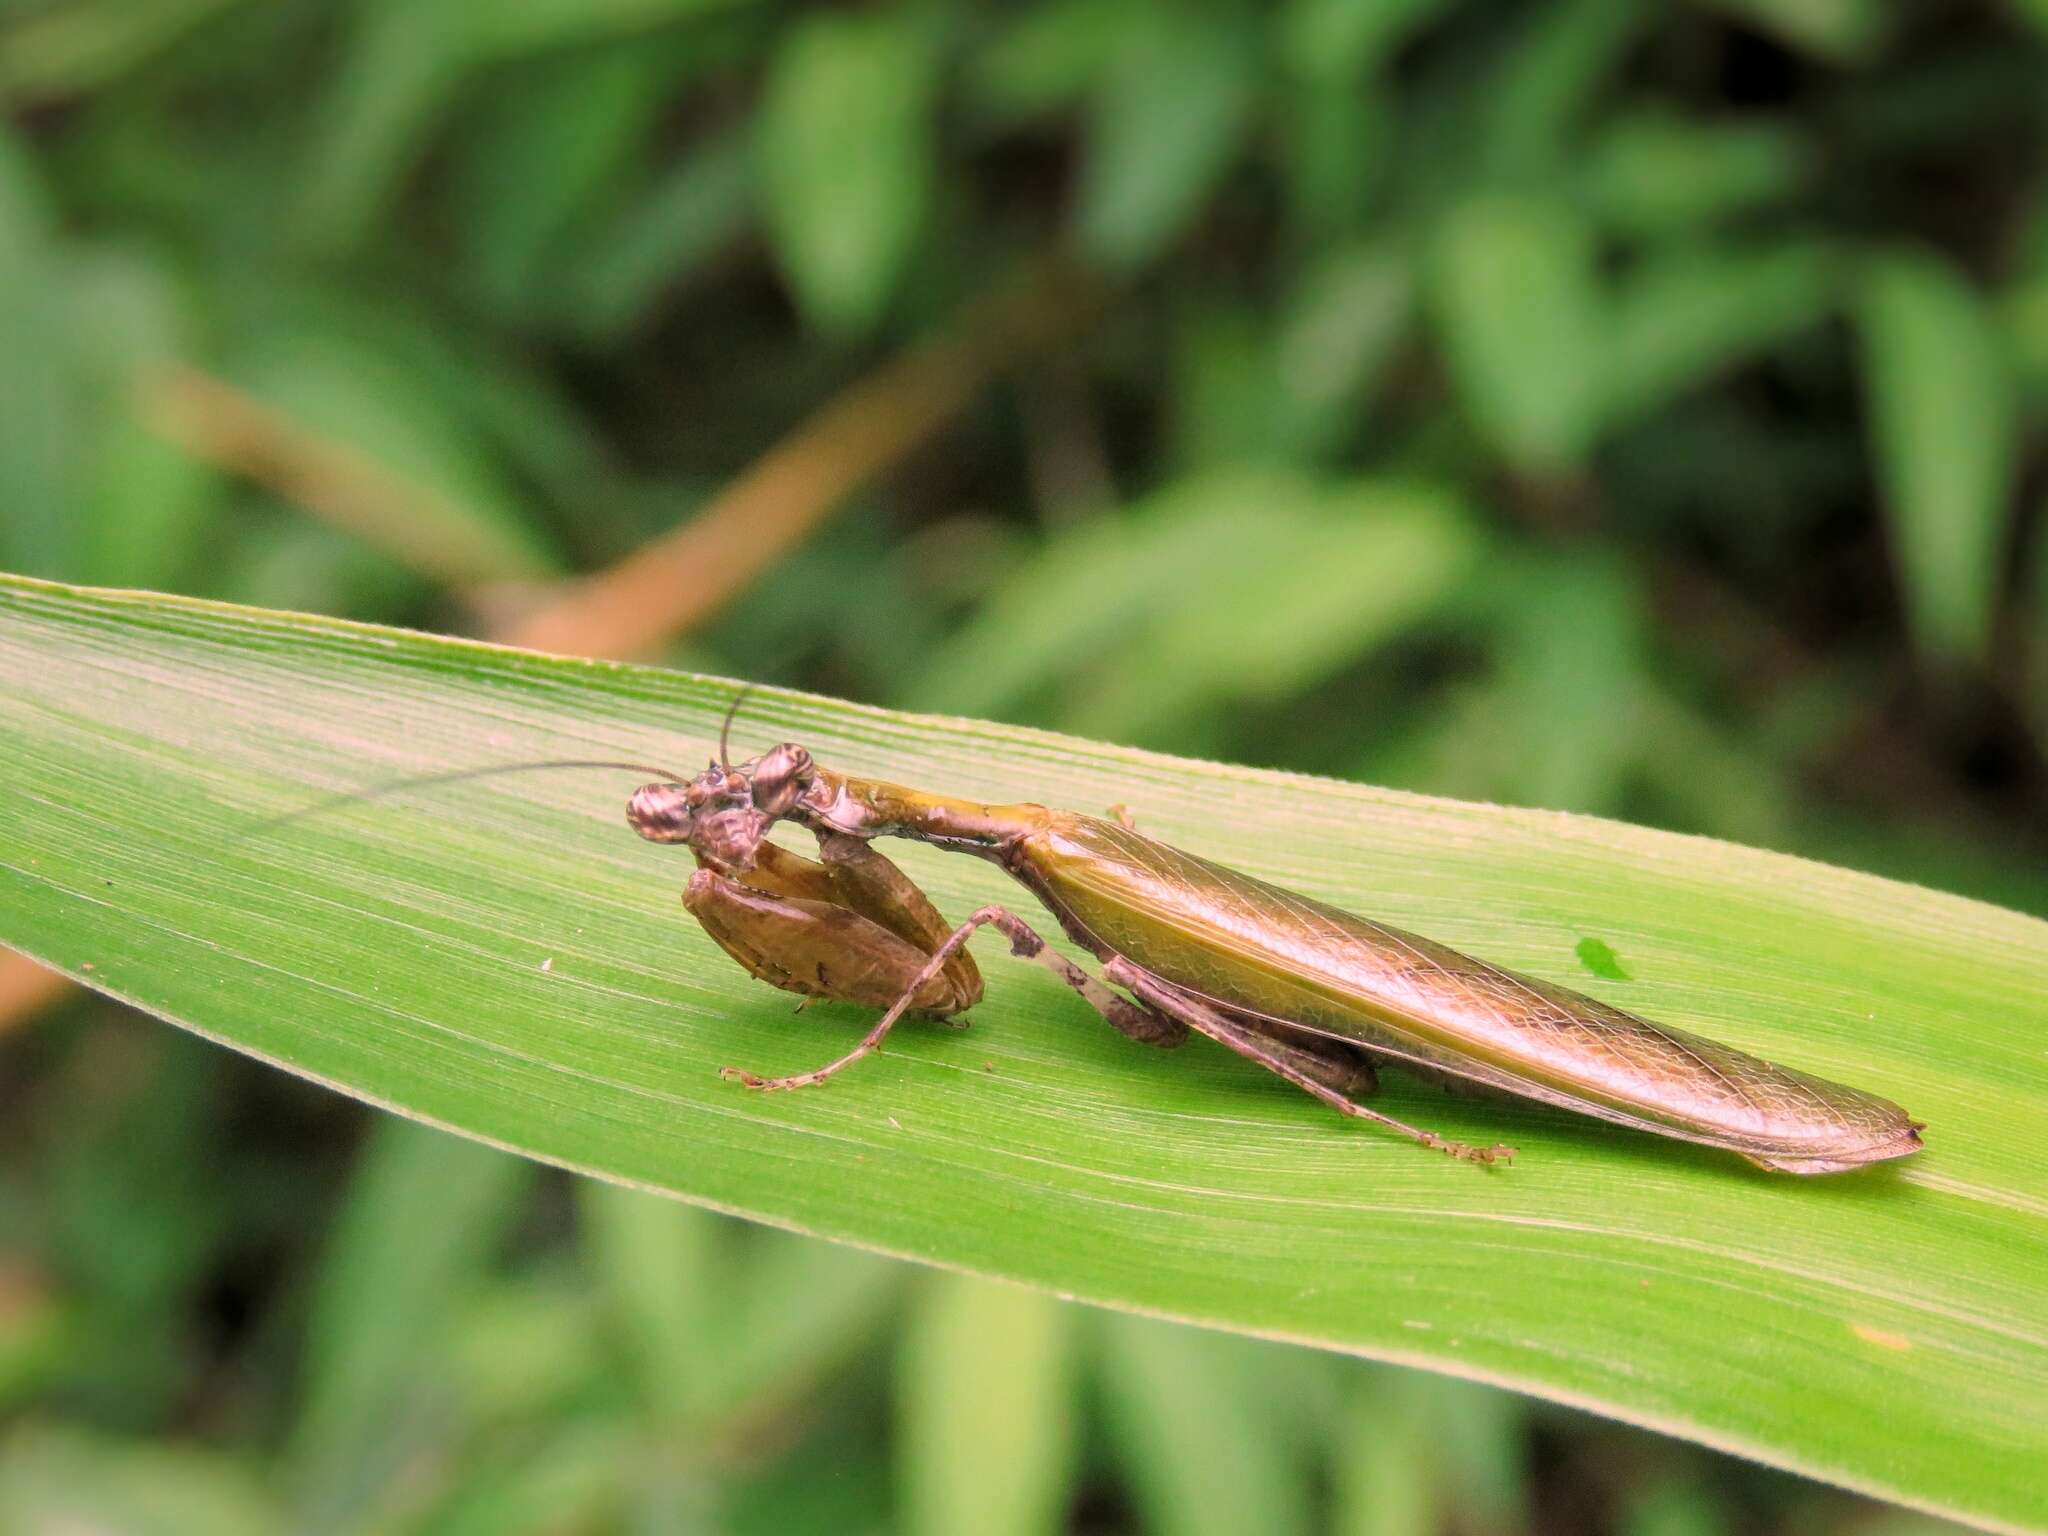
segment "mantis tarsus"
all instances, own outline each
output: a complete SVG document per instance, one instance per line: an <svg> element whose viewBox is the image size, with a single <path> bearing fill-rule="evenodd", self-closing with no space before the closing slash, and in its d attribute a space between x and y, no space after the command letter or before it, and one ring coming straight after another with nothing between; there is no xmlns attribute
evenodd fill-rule
<svg viewBox="0 0 2048 1536"><path fill-rule="evenodd" d="M658 776L630 796L626 820L644 839L689 846L698 864L682 899L711 937L754 976L792 992L885 1010L853 1050L814 1070L773 1078L726 1067L725 1074L758 1091L818 1085L874 1051L907 1011L949 1019L980 1001L983 981L964 945L981 926L995 926L1017 955L1044 965L1129 1039L1172 1048L1198 1032L1283 1077L1334 1108L1466 1161L1505 1162L1514 1149L1456 1142L1361 1105L1383 1063L1455 1084L1535 1100L1668 1137L1732 1150L1762 1168L1806 1175L1836 1172L1917 1153L1922 1126L1889 1100L1775 1064L1210 863L1141 834L1121 810L1114 821L1023 803L993 806L835 772L791 742L732 766L722 731L718 758L691 780L640 764L584 760L505 765L404 781L410 786L552 767L620 768ZM904 838L991 861L1034 894L1070 939L1102 962L1099 980L1069 961L1007 907L986 905L954 926L903 871L870 845L878 837ZM819 845L815 861L767 840L782 820L811 832Z"/></svg>

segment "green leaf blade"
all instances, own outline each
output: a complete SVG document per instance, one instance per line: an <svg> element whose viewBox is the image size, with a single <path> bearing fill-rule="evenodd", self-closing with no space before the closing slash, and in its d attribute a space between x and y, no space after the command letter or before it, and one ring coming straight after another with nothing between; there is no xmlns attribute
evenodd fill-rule
<svg viewBox="0 0 2048 1536"><path fill-rule="evenodd" d="M801 739L830 764L951 793L1098 808L1119 801L1167 841L1796 1066L1893 1096L1929 1123L1927 1152L1907 1165L1819 1182L1769 1177L1726 1157L1523 1105L1461 1102L1391 1080L1384 1107L1460 1138L1513 1140L1523 1156L1491 1174L1337 1122L1305 1098L1211 1050L1153 1053L1111 1034L1038 970L986 952L991 992L967 1034L906 1027L882 1056L818 1092L752 1097L717 1078L724 1063L778 1071L816 1064L849 1045L865 1016L829 1006L792 1020L785 997L740 975L675 904L686 860L633 839L618 818L631 779L543 773L391 797L252 835L259 819L401 774L561 755L634 757L687 768L707 753L731 685L286 615L0 580L0 939L195 1031L402 1112L555 1163L887 1252L1019 1281L1120 1308L1412 1363L1577 1404L1953 1516L2013 1528L2048 1520L2042 1489L2048 1187L2037 1156L2048 925L1983 905L1778 856L1576 817L1482 807L1171 759L976 722L908 718L800 696L759 695L737 740ZM901 861L949 913L1017 895L995 869L913 846ZM1574 949L1594 938L1625 959L1629 981L1588 978Z"/></svg>

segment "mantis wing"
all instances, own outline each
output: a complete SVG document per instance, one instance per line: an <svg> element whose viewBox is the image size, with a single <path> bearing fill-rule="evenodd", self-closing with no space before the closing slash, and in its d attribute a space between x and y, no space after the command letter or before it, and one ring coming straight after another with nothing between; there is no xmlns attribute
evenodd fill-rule
<svg viewBox="0 0 2048 1536"><path fill-rule="evenodd" d="M1087 817L1057 814L1014 852L1019 874L1097 953L1114 953L1227 1010L1290 1029L1352 1041L1400 1061L1655 1133L1727 1148L1764 1167L1798 1173L1830 1172L1911 1154L1921 1147L1917 1126L1900 1107L1873 1094L1785 1068L1714 1041L1649 1021L1575 991L1515 973L1433 941L1354 915L1169 847L1122 826Z"/></svg>

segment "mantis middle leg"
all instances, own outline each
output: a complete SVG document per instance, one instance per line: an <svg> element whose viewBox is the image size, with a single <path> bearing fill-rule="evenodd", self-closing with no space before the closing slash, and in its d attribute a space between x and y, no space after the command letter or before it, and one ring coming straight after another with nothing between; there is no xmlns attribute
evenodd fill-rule
<svg viewBox="0 0 2048 1536"><path fill-rule="evenodd" d="M1290 1047L1207 1003L1120 957L1108 961L1104 971L1109 980L1129 990L1143 1002L1281 1076L1346 1115L1370 1120L1453 1157L1484 1163L1513 1159L1514 1148L1501 1145L1479 1148L1420 1129L1360 1105L1289 1058Z"/></svg>

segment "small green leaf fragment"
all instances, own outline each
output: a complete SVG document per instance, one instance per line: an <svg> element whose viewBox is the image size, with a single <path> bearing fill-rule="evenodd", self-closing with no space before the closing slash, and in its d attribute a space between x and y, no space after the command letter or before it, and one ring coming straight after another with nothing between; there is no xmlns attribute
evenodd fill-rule
<svg viewBox="0 0 2048 1536"><path fill-rule="evenodd" d="M1590 936L1581 939L1575 948L1575 954L1586 970L1599 977L1612 980L1632 980L1631 974L1622 966L1613 948L1602 940Z"/></svg>

